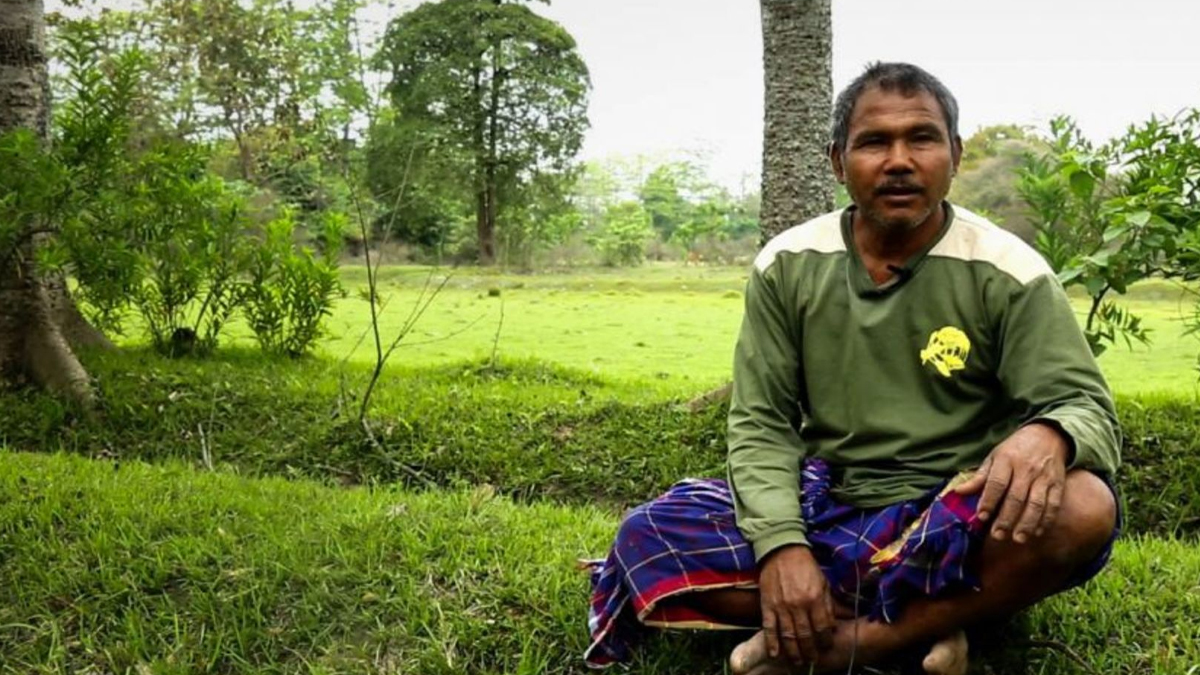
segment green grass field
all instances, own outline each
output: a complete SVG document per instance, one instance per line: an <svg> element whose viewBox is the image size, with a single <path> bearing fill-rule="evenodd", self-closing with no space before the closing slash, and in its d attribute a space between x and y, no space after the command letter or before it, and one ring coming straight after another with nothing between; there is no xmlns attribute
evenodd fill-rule
<svg viewBox="0 0 1200 675"><path fill-rule="evenodd" d="M250 479L167 462L157 466L89 460L67 456L3 453L0 480L0 673L263 673L431 675L581 674L587 582L574 561L603 552L616 525L615 516L585 506L515 505L487 488L418 494L387 488L344 490L296 480ZM1193 675L1200 660L1200 554L1193 545L1135 537L1120 544L1111 567L1091 584L1042 604L995 647L981 651L991 673L1084 675L1089 673ZM673 634L649 641L628 672L656 675L718 675L734 635ZM1082 668L1061 651L1039 647L1049 639L1083 656L1093 670Z"/></svg>
<svg viewBox="0 0 1200 675"><path fill-rule="evenodd" d="M369 673L419 675L583 674L587 583L574 561L605 552L623 506L650 497L683 475L720 475L725 432L719 406L694 415L675 404L729 378L730 355L740 315L744 269L651 267L524 275L458 270L384 373L373 409L370 443L354 420L373 353L368 337L363 268L344 270L346 288L317 357L296 361L261 356L244 327L235 327L216 356L170 361L142 349L132 330L123 353L84 355L102 395L100 415L84 416L44 393L0 391L0 674ZM973 673L1090 675L1094 673L1193 675L1200 673L1200 557L1194 543L1200 524L1195 361L1200 342L1180 334L1190 296L1170 284L1151 282L1134 288L1125 303L1153 328L1153 346L1111 349L1100 361L1115 388L1126 435L1125 500L1137 532L1120 543L1110 569L1088 585L1046 602L980 650ZM628 671L649 675L718 674L735 637L677 634L651 640ZM427 269L384 268L385 337L399 327L429 274Z"/></svg>
<svg viewBox="0 0 1200 675"><path fill-rule="evenodd" d="M428 282L435 286L448 275L449 282L396 352L391 364L417 368L489 357L494 349L505 358L532 358L578 369L611 379L635 382L647 397L660 398L687 396L729 379L732 351L741 317L746 270L739 267L690 267L664 263L629 269L602 268L533 274L508 274L493 270L408 267L384 267L380 274L381 324L385 341L395 336ZM1119 303L1143 318L1152 336L1152 345L1113 346L1099 360L1115 392L1132 395L1156 392L1200 394L1200 373L1196 368L1200 339L1184 334L1184 319L1192 314L1192 295L1173 283L1152 280L1136 286ZM328 323L329 335L318 350L327 358L363 363L374 362L374 345L366 332L370 318L365 267L349 266L342 271L346 297L338 301ZM253 347L254 339L245 327L235 322L223 341L223 345ZM1083 298L1074 299L1081 322L1087 311ZM133 328L126 343L137 344L144 338Z"/></svg>
<svg viewBox="0 0 1200 675"><path fill-rule="evenodd" d="M452 272L451 281L417 326L396 361L411 364L441 363L490 355L499 328L498 351L508 357L532 357L612 377L641 379L663 395L684 395L729 378L732 350L741 316L745 269L664 265L625 270L592 270L574 273L526 275L482 274L474 270ZM1099 360L1114 390L1129 395L1160 391L1194 394L1200 392L1196 363L1200 340L1184 334L1183 320L1192 314L1191 296L1173 284L1153 280L1135 287L1121 304L1143 317L1154 341L1150 346L1121 344L1108 350ZM369 310L359 291L367 284L363 268L349 268L344 275L349 297L340 303L330 325L335 336L322 347L328 355L363 360L373 359L368 343L355 348ZM389 268L381 276L381 294L389 304L383 323L394 334L427 278L427 271L417 268ZM1075 302L1082 320L1087 305L1079 298ZM489 297L488 289L499 289L500 297Z"/></svg>

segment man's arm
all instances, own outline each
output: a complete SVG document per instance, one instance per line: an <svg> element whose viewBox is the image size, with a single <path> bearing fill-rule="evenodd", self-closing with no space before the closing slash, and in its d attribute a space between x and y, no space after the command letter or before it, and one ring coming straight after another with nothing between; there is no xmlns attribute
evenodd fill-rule
<svg viewBox="0 0 1200 675"><path fill-rule="evenodd" d="M1011 535L1018 544L1051 530L1063 499L1067 469L1082 468L1111 477L1119 463L1120 437L1112 397L1076 320L1065 293L1055 277L1047 271L1008 295L1000 326L1001 354L998 376L1008 395L1023 409L1024 424L991 452L975 476L957 489L961 493L982 492L977 509L980 520L993 520L992 537L1001 540Z"/></svg>
<svg viewBox="0 0 1200 675"><path fill-rule="evenodd" d="M800 508L800 464L803 452L797 430L800 420L799 396L801 369L799 353L800 333L799 307L779 286L779 265L777 261L765 270L753 269L746 289L744 318L735 351L732 399L728 420L728 463L729 481L734 497L738 526L753 546L756 558L760 562L775 549L788 544L807 544Z"/></svg>
<svg viewBox="0 0 1200 675"><path fill-rule="evenodd" d="M1082 468L1111 477L1120 464L1120 434L1112 396L1086 341L1063 288L1052 275L1046 274L1031 281L1012 297L1001 324L1002 348L999 372L1000 381L1011 398L1027 407L1027 423L1042 423L1061 432L1069 445L1068 468Z"/></svg>
<svg viewBox="0 0 1200 675"><path fill-rule="evenodd" d="M800 465L804 453L797 430L800 423L799 399L801 383L799 303L779 285L780 269L777 262L764 270L754 269L747 287L745 314L735 353L733 392L729 418L729 481L734 497L739 529L752 544L760 569L760 597L763 631L771 658L784 654L794 663L812 663L830 643L834 626L832 598L824 575L808 548L800 505Z"/></svg>

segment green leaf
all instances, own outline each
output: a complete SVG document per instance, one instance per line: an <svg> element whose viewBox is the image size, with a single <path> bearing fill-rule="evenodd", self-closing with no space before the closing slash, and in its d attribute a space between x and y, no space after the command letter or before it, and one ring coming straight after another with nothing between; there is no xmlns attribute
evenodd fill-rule
<svg viewBox="0 0 1200 675"><path fill-rule="evenodd" d="M1090 255L1084 256L1083 260L1092 264L1098 267L1104 267L1108 265L1109 259L1112 255L1112 251L1102 249Z"/></svg>
<svg viewBox="0 0 1200 675"><path fill-rule="evenodd" d="M1082 169L1071 173L1069 181L1072 192L1081 199L1087 199L1091 197L1095 187L1095 178Z"/></svg>
<svg viewBox="0 0 1200 675"><path fill-rule="evenodd" d="M1073 267L1064 269L1058 273L1058 278L1061 284L1065 286L1079 278L1084 271L1084 269L1080 267Z"/></svg>
<svg viewBox="0 0 1200 675"><path fill-rule="evenodd" d="M1099 296L1105 289L1108 285L1107 281L1102 277L1089 277L1084 282L1085 287L1090 296L1095 297Z"/></svg>
<svg viewBox="0 0 1200 675"><path fill-rule="evenodd" d="M1128 224L1120 224L1109 228L1104 232L1103 237L1104 244L1110 243L1126 234L1131 229Z"/></svg>
<svg viewBox="0 0 1200 675"><path fill-rule="evenodd" d="M1126 222L1136 227L1141 227L1146 225L1150 220L1152 215L1149 211L1141 210L1130 214L1125 218Z"/></svg>

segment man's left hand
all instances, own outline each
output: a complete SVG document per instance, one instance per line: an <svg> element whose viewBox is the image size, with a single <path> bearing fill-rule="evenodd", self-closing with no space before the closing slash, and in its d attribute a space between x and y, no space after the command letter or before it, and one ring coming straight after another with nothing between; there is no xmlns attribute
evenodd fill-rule
<svg viewBox="0 0 1200 675"><path fill-rule="evenodd" d="M991 531L994 539L1003 540L1011 533L1013 541L1019 544L1025 543L1032 536L1040 536L1055 523L1061 505L1070 446L1062 433L1049 425L1034 423L1022 427L994 448L975 475L956 489L959 494L973 494L982 490L977 510L978 519L985 522L996 515Z"/></svg>

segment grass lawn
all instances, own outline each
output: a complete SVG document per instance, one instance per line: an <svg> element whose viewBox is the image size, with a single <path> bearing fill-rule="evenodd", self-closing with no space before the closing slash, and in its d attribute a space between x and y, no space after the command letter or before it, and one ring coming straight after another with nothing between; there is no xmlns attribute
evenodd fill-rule
<svg viewBox="0 0 1200 675"><path fill-rule="evenodd" d="M433 286L449 275L450 280L393 357L393 365L421 367L490 357L494 347L499 355L511 358L534 358L600 375L608 380L626 383L648 400L690 396L726 381L730 377L732 352L741 318L746 269L739 267L689 267L663 263L628 269L598 268L522 275L475 268L433 270ZM1196 368L1200 339L1183 335L1185 318L1192 313L1191 295L1171 282L1151 281L1134 286L1121 304L1142 317L1153 338L1152 345L1114 346L1099 361L1115 392L1130 395L1160 392L1200 394L1200 373ZM373 363L374 347L366 331L369 324L365 268L349 265L342 270L346 297L337 301L319 352L330 359ZM396 335L430 276L430 268L391 265L381 270L380 295L386 305L381 318L384 340ZM235 321L222 342L227 346L254 347L253 336L243 324ZM143 339L135 325L130 330L126 344L139 344ZM1073 298L1082 322L1088 305L1082 297Z"/></svg>
<svg viewBox="0 0 1200 675"><path fill-rule="evenodd" d="M741 310L744 269L649 265L643 268L521 275L475 270L457 271L384 374L375 402L371 443L355 423L357 399L372 358L370 343L359 343L367 318L362 267L344 269L347 297L339 302L319 355L299 362L262 356L243 326L234 326L220 353L206 360L167 360L142 350L84 355L103 395L100 416L84 417L45 394L0 392L0 673L201 674L205 673L584 674L586 578L573 567L578 557L604 554L623 505L644 499L685 475L720 475L725 432L719 407L691 415L675 404L725 380ZM1195 361L1200 343L1179 333L1190 306L1183 291L1152 281L1134 288L1125 302L1155 333L1152 347L1112 348L1100 360L1118 395L1126 437L1125 500L1140 532L1177 533L1185 537L1133 535L1120 543L1110 568L1092 583L1041 605L982 652L985 674L1200 674L1200 551L1193 545L1200 520ZM651 675L717 674L734 637L688 634L653 639L629 671ZM420 267L384 268L385 333L399 327L429 273ZM1091 664L1081 668L1064 647ZM489 367L494 344L501 359Z"/></svg>
<svg viewBox="0 0 1200 675"><path fill-rule="evenodd" d="M416 494L389 488L345 490L300 480L252 479L166 462L155 466L0 451L0 673L321 673L531 675L584 674L586 579L573 565L578 557L602 554L616 525L615 516L584 506L516 505L485 488ZM1164 540L1135 538L1119 544L1112 566L1092 583L1041 605L997 649L983 650L991 672L1014 675L1090 673L1192 675L1200 661L1200 552L1193 546ZM716 674L734 636L690 634L653 639L629 672L663 675ZM1050 641L1069 646L1096 670L1082 669L1061 651L1034 646Z"/></svg>
<svg viewBox="0 0 1200 675"><path fill-rule="evenodd" d="M397 361L412 364L442 363L490 355L499 328L498 352L509 357L532 357L617 378L638 378L660 396L685 396L729 378L732 351L742 313L744 268L649 265L634 269L517 275L466 270L454 271L447 287L397 354ZM1154 340L1150 346L1114 346L1099 358L1115 392L1131 395L1153 392L1200 393L1196 363L1200 340L1183 334L1183 321L1192 311L1191 296L1169 282L1151 281L1134 287L1121 304L1142 317ZM322 346L328 355L365 361L373 358L369 343L356 346L368 316L364 269L351 267L343 273L349 297L339 303L330 325L334 337ZM425 269L394 267L382 271L382 295L389 303L383 323L393 335L428 276ZM1082 297L1074 301L1082 320L1088 306ZM500 297L489 297L488 289L499 289Z"/></svg>

